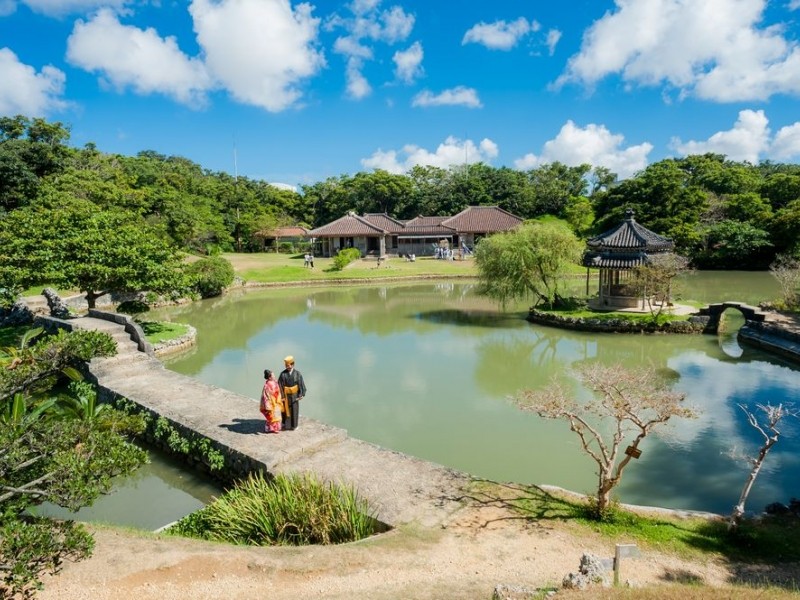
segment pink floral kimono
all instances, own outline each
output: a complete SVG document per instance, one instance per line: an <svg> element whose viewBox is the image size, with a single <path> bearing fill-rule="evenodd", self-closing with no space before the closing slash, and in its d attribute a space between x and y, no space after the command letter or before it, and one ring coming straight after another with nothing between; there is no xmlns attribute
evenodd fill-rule
<svg viewBox="0 0 800 600"><path fill-rule="evenodd" d="M278 433L281 429L281 413L282 399L278 385L272 374L265 382L262 392L260 404L260 411L265 417L267 421L265 428L266 432Z"/></svg>

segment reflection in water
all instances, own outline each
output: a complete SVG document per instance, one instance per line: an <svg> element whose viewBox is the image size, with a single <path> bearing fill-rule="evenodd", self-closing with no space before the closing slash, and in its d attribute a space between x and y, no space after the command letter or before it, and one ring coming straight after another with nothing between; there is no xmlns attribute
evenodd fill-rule
<svg viewBox="0 0 800 600"><path fill-rule="evenodd" d="M151 462L137 470L132 476L116 481L112 493L99 497L91 507L85 507L74 513L49 503L36 508L36 514L77 521L104 522L150 530L154 530L173 522L204 506L221 493L220 488L184 465L156 450L147 448Z"/></svg>
<svg viewBox="0 0 800 600"><path fill-rule="evenodd" d="M310 390L302 405L303 414L346 429L352 436L480 476L502 481L556 484L580 491L591 491L595 478L592 465L565 423L544 420L515 408L508 398L520 389L545 387L554 377L569 378L571 364L593 360L629 366L651 365L675 374L676 386L703 415L695 420L678 420L661 438L647 438L641 459L626 474L619 496L626 502L727 512L736 500L747 469L727 456L732 445L751 452L758 439L736 405L793 401L800 378L797 369L749 347L739 359L728 356L715 336L601 335L546 328L522 320L526 305L511 306L506 314L476 294L473 284L423 284L326 289L312 288L255 291L221 299L155 311L147 317L191 323L199 331L197 351L171 360L167 367L254 398L259 394L263 368L279 368L284 355L293 354ZM797 496L799 438L796 423L788 424L750 498L751 508ZM743 290L762 289L770 282L759 274L738 274ZM724 296L709 299L751 299L737 293L730 274L724 274ZM691 285L703 284L699 275L691 275ZM683 295L691 299L691 287Z"/></svg>

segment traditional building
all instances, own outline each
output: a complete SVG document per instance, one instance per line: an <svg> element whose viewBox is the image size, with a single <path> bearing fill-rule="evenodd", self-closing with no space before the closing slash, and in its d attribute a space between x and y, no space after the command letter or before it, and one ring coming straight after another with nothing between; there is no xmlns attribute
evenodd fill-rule
<svg viewBox="0 0 800 600"><path fill-rule="evenodd" d="M454 216L440 216L434 217L420 216L405 222L392 218L385 214L366 214L360 217L352 212L330 223L308 232L308 236L314 241L317 252L323 256L332 256L342 249L349 247L356 247L365 255L385 256L389 254L415 255L422 256L434 254L435 248L444 244L456 251L465 246L471 250L481 237L495 233L511 230L522 223L523 219L495 206L478 206L467 208Z"/></svg>
<svg viewBox="0 0 800 600"><path fill-rule="evenodd" d="M673 240L661 236L635 222L633 210L627 209L623 222L612 229L588 240L582 263L587 267L587 294L588 296L589 269L599 269L599 290L597 298L589 303L591 307L599 309L635 308L646 310L646 292L639 294L632 279L636 268L649 263L654 255L670 253L674 250Z"/></svg>
<svg viewBox="0 0 800 600"><path fill-rule="evenodd" d="M256 233L255 237L261 239L263 244L263 250L267 251L271 250L278 251L281 243L287 242L293 244L306 243L309 230L299 226L291 226L289 227L281 227Z"/></svg>

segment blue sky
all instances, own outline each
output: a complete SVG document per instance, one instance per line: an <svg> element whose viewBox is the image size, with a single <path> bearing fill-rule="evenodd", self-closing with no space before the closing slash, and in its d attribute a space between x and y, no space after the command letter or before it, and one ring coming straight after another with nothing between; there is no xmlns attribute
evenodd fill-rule
<svg viewBox="0 0 800 600"><path fill-rule="evenodd" d="M267 0L0 0L0 115L40 116L71 124L73 145L94 142L102 151L134 154L144 149L187 157L208 169L293 185L376 168L402 173L416 164L449 165L477 162L523 169L555 161L608 167L624 178L662 158L712 151L736 160L795 162L800 158L800 0L597 0L527 1L355 0L350 3Z"/></svg>

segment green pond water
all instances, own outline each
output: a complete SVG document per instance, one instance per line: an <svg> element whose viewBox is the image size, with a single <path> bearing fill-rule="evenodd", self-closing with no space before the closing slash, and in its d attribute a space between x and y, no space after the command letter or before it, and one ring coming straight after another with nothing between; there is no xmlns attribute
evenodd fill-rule
<svg viewBox="0 0 800 600"><path fill-rule="evenodd" d="M351 436L493 480L551 484L582 492L592 492L596 476L593 463L581 450L577 439L563 422L545 420L516 408L508 398L519 390L545 386L554 376L569 377L570 366L593 360L632 367L651 364L676 374L675 389L686 392L688 401L701 415L695 420L678 420L644 442L642 457L627 469L616 496L623 502L726 513L735 504L748 471L744 460L731 458L731 451L754 452L759 438L738 406L800 400L800 368L776 357L736 343L736 331L743 321L737 310L726 311L728 331L718 336L690 336L595 334L573 332L533 325L524 320L527 305L513 306L505 313L476 293L474 283L423 283L358 287L269 289L238 292L185 306L154 310L143 318L187 322L198 329L197 348L166 362L168 368L253 398L255 418L264 367L280 371L283 356L293 354L310 390L301 405L301 424L304 415L346 429ZM768 503L800 495L800 421L785 423L782 438L768 458L748 502L748 508L758 512ZM681 301L716 302L730 299L753 303L778 296L778 287L768 273L692 273L677 287ZM170 476L137 483L155 504L169 504L175 475L186 476L178 467L164 468ZM177 485L175 494L200 503L215 493L214 487L188 494ZM116 511L125 516L141 499L126 500L125 489L119 489ZM122 522L109 515L104 520Z"/></svg>

